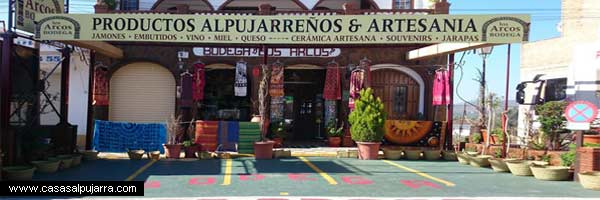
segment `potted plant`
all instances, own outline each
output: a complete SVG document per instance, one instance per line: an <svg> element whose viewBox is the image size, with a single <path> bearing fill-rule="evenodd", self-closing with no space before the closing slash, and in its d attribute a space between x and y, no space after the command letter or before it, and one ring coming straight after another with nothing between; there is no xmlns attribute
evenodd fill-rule
<svg viewBox="0 0 600 200"><path fill-rule="evenodd" d="M196 155L195 155L198 150L198 148L199 146L195 143L193 141L195 138L195 125L192 123L189 124L187 131L188 140L187 140L183 142L183 146L185 150L185 158L196 158ZM192 119L191 121L193 122L196 120Z"/></svg>
<svg viewBox="0 0 600 200"><path fill-rule="evenodd" d="M600 190L600 172L595 171L593 172L586 172L580 173L578 174L579 178L579 181L583 188L593 190Z"/></svg>
<svg viewBox="0 0 600 200"><path fill-rule="evenodd" d="M481 133L474 133L471 137L471 138L470 142L476 144L477 144L481 143L482 139Z"/></svg>
<svg viewBox="0 0 600 200"><path fill-rule="evenodd" d="M472 156L470 159L470 165L476 167L489 167L490 165L489 158L493 157L492 156L486 155L475 155L477 156Z"/></svg>
<svg viewBox="0 0 600 200"><path fill-rule="evenodd" d="M530 166L531 162L530 161L522 160L505 160L505 162L507 165L511 173L516 176L533 176Z"/></svg>
<svg viewBox="0 0 600 200"><path fill-rule="evenodd" d="M8 167L3 167L2 169L4 172L7 180L18 181L28 181L32 180L33 175L36 170L36 168L32 166L12 166Z"/></svg>
<svg viewBox="0 0 600 200"><path fill-rule="evenodd" d="M504 160L500 157L502 156L501 151L500 149L496 149L495 153L493 158L489 158L489 162L494 172L508 172L510 171Z"/></svg>
<svg viewBox="0 0 600 200"><path fill-rule="evenodd" d="M280 122L278 122L272 123L271 128L272 134L273 132L274 147L278 148L283 146L283 142L287 134L286 134L284 122L282 121Z"/></svg>
<svg viewBox="0 0 600 200"><path fill-rule="evenodd" d="M273 150L274 142L268 140L266 137L269 124L269 118L268 114L269 104L269 91L268 91L271 75L271 67L267 65L262 65L261 68L262 72L262 76L260 81L258 93L259 101L260 125L261 135L260 140L255 142L253 145L255 157L255 159L272 159L273 155Z"/></svg>
<svg viewBox="0 0 600 200"><path fill-rule="evenodd" d="M180 135L182 133L181 122L181 116L179 115L176 117L175 115L171 115L171 117L167 120L166 124L167 134L167 143L163 145L165 152L166 157L169 158L173 158L177 159L180 158L180 155L183 145L179 143Z"/></svg>
<svg viewBox="0 0 600 200"><path fill-rule="evenodd" d="M341 145L342 138L343 134L343 123L341 126L337 127L337 119L335 119L330 121L329 122L326 129L326 130L328 138L328 146L331 147L340 147Z"/></svg>
<svg viewBox="0 0 600 200"><path fill-rule="evenodd" d="M568 180L570 175L569 171L570 167L561 166L557 166L537 165L534 164L530 166L531 171L535 178L539 180L554 181L561 181Z"/></svg>
<svg viewBox="0 0 600 200"><path fill-rule="evenodd" d="M384 105L380 98L375 98L373 94L373 90L370 88L360 90L359 97L355 103L355 109L349 114L349 122L351 126L350 130L352 139L357 142L359 153L359 159L377 159L381 140L383 139L384 133L383 129L385 121L386 115L384 111Z"/></svg>

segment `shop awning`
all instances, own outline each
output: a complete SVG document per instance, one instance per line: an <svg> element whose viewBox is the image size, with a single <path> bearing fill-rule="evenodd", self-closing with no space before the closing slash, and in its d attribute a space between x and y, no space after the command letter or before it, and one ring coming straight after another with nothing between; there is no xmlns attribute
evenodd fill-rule
<svg viewBox="0 0 600 200"><path fill-rule="evenodd" d="M98 53L102 54L111 58L120 59L124 57L124 53L123 53L122 49L119 48L113 45L106 42L98 41L77 41L71 40L73 41L59 41L63 43L72 45L96 51Z"/></svg>
<svg viewBox="0 0 600 200"><path fill-rule="evenodd" d="M476 49L489 46L493 46L496 44L486 43L443 43L439 44L428 46L410 51L407 54L407 60L419 60L446 55L449 54L459 52Z"/></svg>

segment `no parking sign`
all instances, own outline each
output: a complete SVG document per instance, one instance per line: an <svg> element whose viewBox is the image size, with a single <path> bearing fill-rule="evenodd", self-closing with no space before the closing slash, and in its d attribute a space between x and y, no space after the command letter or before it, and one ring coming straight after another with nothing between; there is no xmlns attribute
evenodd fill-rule
<svg viewBox="0 0 600 200"><path fill-rule="evenodd" d="M565 116L568 121L567 129L574 130L589 130L590 126L590 122L595 120L598 113L598 109L593 103L586 101L574 101L567 106L565 110Z"/></svg>

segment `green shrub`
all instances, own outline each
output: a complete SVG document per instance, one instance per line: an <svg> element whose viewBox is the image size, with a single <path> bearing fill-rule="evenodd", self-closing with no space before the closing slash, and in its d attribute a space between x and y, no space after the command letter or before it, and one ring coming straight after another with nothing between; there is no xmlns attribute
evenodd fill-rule
<svg viewBox="0 0 600 200"><path fill-rule="evenodd" d="M568 102L560 101L554 101L552 102L548 102L541 105L537 105L535 108L536 115L538 115L538 120L541 125L541 130L545 137L547 144L550 144L550 150L556 150L560 149L560 145L553 145L557 143L561 144L562 142L560 135L564 127L566 119L564 116L564 111Z"/></svg>
<svg viewBox="0 0 600 200"><path fill-rule="evenodd" d="M575 161L576 152L576 148L575 144L570 144L569 147L569 151L560 155L562 165L565 166L569 167L573 165Z"/></svg>
<svg viewBox="0 0 600 200"><path fill-rule="evenodd" d="M586 143L582 146L586 147L599 148L600 148L600 144L594 143Z"/></svg>
<svg viewBox="0 0 600 200"><path fill-rule="evenodd" d="M339 137L343 136L343 131L342 133L343 127L343 125L338 128L337 125L337 119L335 119L328 122L326 130L328 136L331 137Z"/></svg>
<svg viewBox="0 0 600 200"><path fill-rule="evenodd" d="M482 139L481 136L481 134L480 133L476 133L472 135L471 138L471 142L474 143L480 143Z"/></svg>
<svg viewBox="0 0 600 200"><path fill-rule="evenodd" d="M355 103L355 109L349 114L349 122L351 126L350 130L352 139L358 142L379 142L383 139L384 133L383 129L386 117L384 110L384 106L380 98L374 98L373 91L371 88L360 90L360 96Z"/></svg>

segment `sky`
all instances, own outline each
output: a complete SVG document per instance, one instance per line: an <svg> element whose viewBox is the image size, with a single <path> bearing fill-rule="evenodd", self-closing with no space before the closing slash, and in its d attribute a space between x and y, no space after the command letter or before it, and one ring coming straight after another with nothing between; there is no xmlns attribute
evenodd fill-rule
<svg viewBox="0 0 600 200"><path fill-rule="evenodd" d="M452 4L450 14L530 14L532 18L530 34L530 41L536 41L561 36L556 27L560 21L561 11L561 0L448 0ZM460 86L458 85L461 72L459 67L455 73L455 103L462 103L457 95L459 95L470 101L476 99L478 94L478 84L473 80L477 75L477 69L482 67L482 58L478 55L469 52L464 56L462 68L463 76ZM492 54L488 57L487 64L487 74L488 90L504 97L505 85L505 79L507 59L507 45L495 46ZM509 93L509 99L514 99L515 89L516 85L520 82L519 72L520 62L520 44L512 44ZM96 0L71 0L70 13L92 13ZM0 12L0 20L6 20L9 9L2 9ZM7 8L8 4L8 0L0 0L0 8ZM462 53L457 53L456 58L457 63L460 60Z"/></svg>

